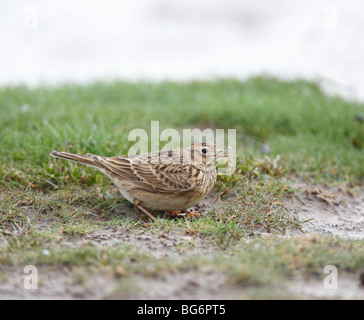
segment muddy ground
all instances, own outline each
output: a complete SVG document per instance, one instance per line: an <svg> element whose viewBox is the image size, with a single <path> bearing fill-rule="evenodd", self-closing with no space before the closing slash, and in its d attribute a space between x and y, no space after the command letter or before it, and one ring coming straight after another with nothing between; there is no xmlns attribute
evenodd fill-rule
<svg viewBox="0 0 364 320"><path fill-rule="evenodd" d="M228 286L224 275L215 273L198 274L195 270L181 274L167 273L163 276L145 278L137 276L131 280L133 287L137 288L135 292L125 291L123 287L115 288L115 279L109 275L98 275L91 277L86 282L78 283L69 277L70 270L51 267L41 267L39 271L39 286L37 290L24 290L23 286L24 274L22 268L17 269L0 267L3 274L8 273L7 279L0 279L0 299L99 299L103 298L152 299L241 299L247 297L246 291ZM329 234L352 239L364 239L364 190L359 188L345 189L337 187L314 186L302 181L294 182L293 186L297 191L294 197L286 200L286 204L292 213L297 214L299 219L312 219L304 225L305 236ZM88 241L100 246L111 246L117 243L128 243L139 247L157 257L161 258L168 256L177 259L184 259L194 254L213 255L217 250L214 244L199 237L175 231L164 234L157 232L153 233L146 230L131 230L120 227L99 230L87 235L82 239L74 239L69 241ZM339 278L338 290L328 290L324 289L321 281L305 279L296 279L287 286L277 289L278 296L302 299L330 298L355 299L364 299L364 289L358 285L358 278ZM184 251L176 249L180 244L187 241L194 244ZM289 231L284 237L304 236L299 231ZM209 198L204 203L208 209ZM260 234L264 237L270 237L270 234ZM127 206L123 211L128 210Z"/></svg>
<svg viewBox="0 0 364 320"><path fill-rule="evenodd" d="M346 189L338 187L313 186L301 181L293 183L293 187L299 190L299 195L287 201L287 205L289 206L292 212L297 212L300 219L312 219L310 223L306 224L304 228L306 232L313 232L319 234L331 234L346 238L359 239L364 239L364 190L358 187L353 189Z"/></svg>

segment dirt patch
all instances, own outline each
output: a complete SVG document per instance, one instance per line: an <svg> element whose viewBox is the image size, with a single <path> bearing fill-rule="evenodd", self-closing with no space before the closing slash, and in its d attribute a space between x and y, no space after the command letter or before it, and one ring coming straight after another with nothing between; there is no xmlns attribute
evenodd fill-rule
<svg viewBox="0 0 364 320"><path fill-rule="evenodd" d="M210 242L206 241L202 238L189 236L182 232L177 231L161 232L153 232L142 230L132 230L117 227L116 228L100 230L96 231L84 237L92 243L101 246L112 246L119 243L127 243L136 246L145 250L149 253L158 258L167 257L165 256L180 257L186 255L186 250L182 247L188 247L188 255L199 254L212 254L218 249Z"/></svg>
<svg viewBox="0 0 364 320"><path fill-rule="evenodd" d="M206 299L210 300L217 299L232 299L240 297L239 290L236 290L227 284L226 275L214 273L201 274L200 272L191 271L184 274L168 273L162 277L143 279L139 282L137 294L133 294L128 298L133 299L161 299L165 300L172 299L186 300L191 299Z"/></svg>
<svg viewBox="0 0 364 320"><path fill-rule="evenodd" d="M94 275L87 277L87 281L81 281L75 273L70 277L71 271L69 268L49 267L45 266L37 268L38 282L37 288L28 288L24 285L27 275L24 271L24 266L13 268L1 268L0 272L3 278L0 282L0 298L3 299L65 299L100 299L112 291L115 285L115 279L110 275Z"/></svg>
<svg viewBox="0 0 364 320"><path fill-rule="evenodd" d="M104 298L141 299L234 299L249 298L244 287L229 286L226 274L215 272L198 272L190 269L183 273L167 272L163 275L148 277L137 275L126 281L132 281L132 285L110 274L91 272L86 276L67 268L44 266L39 267L39 288L35 290L24 290L24 266L10 267L0 267L0 299L100 299ZM296 214L299 220L311 220L302 226L306 234L326 234L355 239L364 239L364 192L363 188L347 189L337 187L318 185L314 186L298 179L293 186L297 191L293 197L286 200L286 205L292 214ZM136 229L117 226L112 228L103 228L82 236L70 237L65 241L65 245L74 245L84 241L100 246L110 247L123 243L135 246L159 259L166 257L183 260L195 255L213 255L219 250L214 243L196 234L190 235L178 230L164 230ZM290 280L287 285L277 289L277 294L284 297L288 295L300 299L329 299L333 298L348 299L362 299L364 294L357 278L345 278L339 277L338 290L328 290L323 287L322 281L311 279L302 279ZM196 209L204 209L206 214L221 204L217 193L211 193ZM122 218L126 215L134 217L136 221L140 219L131 206L125 205L118 208L116 213ZM284 236L295 236L300 232L296 230ZM42 228L48 228L49 224L44 218Z"/></svg>
<svg viewBox="0 0 364 320"><path fill-rule="evenodd" d="M301 299L341 299L350 300L355 299L360 300L364 299L364 292L363 288L359 284L358 279L354 278L342 278L338 277L338 282L336 287L329 288L325 288L322 281L310 279L298 279L295 281L290 283L288 290Z"/></svg>
<svg viewBox="0 0 364 320"><path fill-rule="evenodd" d="M298 190L298 194L292 198L287 200L287 204L292 213L297 213L299 219L306 220L311 219L309 223L304 224L303 229L307 232L312 232L318 234L329 234L352 239L364 239L364 188L346 189L338 187L318 186L314 186L301 181L294 183L292 186Z"/></svg>

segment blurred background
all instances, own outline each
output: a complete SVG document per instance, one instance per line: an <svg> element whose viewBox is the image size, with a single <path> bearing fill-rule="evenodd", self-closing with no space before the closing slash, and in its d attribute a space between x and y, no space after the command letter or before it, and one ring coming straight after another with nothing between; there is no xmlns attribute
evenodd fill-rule
<svg viewBox="0 0 364 320"><path fill-rule="evenodd" d="M354 99L364 100L364 2L360 0L334 0L330 1L316 0L259 0L253 1L231 0L185 0L181 1L159 0L107 0L99 1L81 0L25 1L0 1L0 85L24 83L31 86L41 84L55 84L68 81L79 82L120 79L131 80L166 80L214 79L220 77L235 77L243 79L253 75L268 74L286 79L301 78L318 81L326 91Z"/></svg>

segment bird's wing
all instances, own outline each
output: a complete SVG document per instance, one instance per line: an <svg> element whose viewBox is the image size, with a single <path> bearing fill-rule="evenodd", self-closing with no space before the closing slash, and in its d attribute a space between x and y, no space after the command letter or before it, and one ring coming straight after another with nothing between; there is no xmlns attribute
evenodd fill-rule
<svg viewBox="0 0 364 320"><path fill-rule="evenodd" d="M115 174L125 179L136 182L142 187L160 192L182 192L191 189L194 185L193 180L190 179L194 172L194 168L190 165L184 165L178 162L169 161L162 163L159 161L153 161L153 158L144 156L140 157L136 156L132 157L125 156L113 157L103 157L90 155L99 163Z"/></svg>

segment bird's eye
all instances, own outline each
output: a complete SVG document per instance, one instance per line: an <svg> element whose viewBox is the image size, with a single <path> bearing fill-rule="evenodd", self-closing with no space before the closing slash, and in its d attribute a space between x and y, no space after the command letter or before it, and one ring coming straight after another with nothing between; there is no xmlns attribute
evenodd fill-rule
<svg viewBox="0 0 364 320"><path fill-rule="evenodd" d="M207 152L207 149L204 148L200 151L204 154L208 153Z"/></svg>

